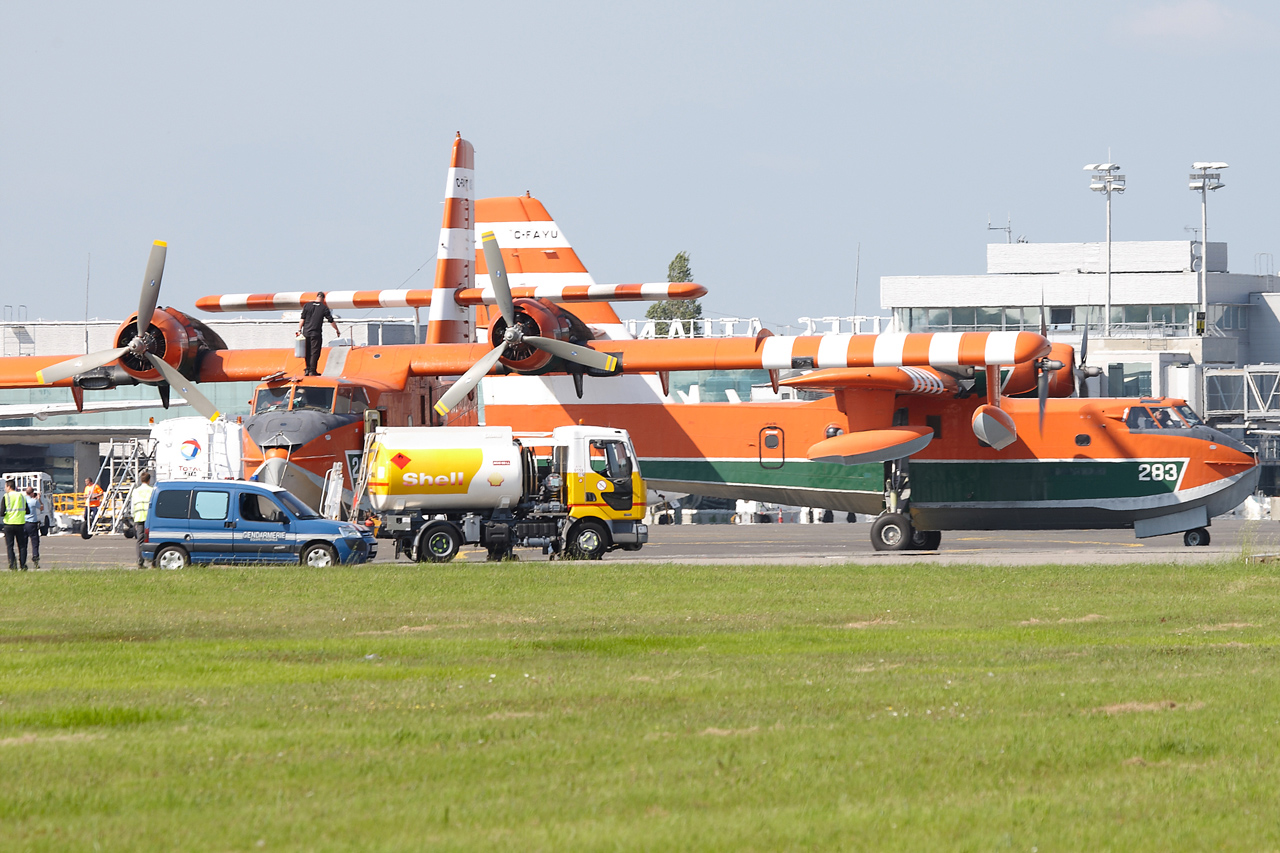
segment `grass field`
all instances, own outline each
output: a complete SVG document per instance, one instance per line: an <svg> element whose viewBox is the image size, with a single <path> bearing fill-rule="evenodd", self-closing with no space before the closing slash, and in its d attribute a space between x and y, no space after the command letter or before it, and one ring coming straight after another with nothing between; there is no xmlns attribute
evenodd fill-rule
<svg viewBox="0 0 1280 853"><path fill-rule="evenodd" d="M1280 578L1269 565L1082 567L690 566L605 564L387 565L319 571L275 568L0 573L0 847L5 850L830 849L921 850L1276 849L1280 843L1274 804L1280 800L1280 692L1276 657Z"/></svg>

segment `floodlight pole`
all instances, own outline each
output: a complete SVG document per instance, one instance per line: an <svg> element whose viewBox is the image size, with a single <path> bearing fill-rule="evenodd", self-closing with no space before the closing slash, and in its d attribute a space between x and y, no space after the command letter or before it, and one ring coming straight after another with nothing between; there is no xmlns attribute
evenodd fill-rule
<svg viewBox="0 0 1280 853"><path fill-rule="evenodd" d="M1111 298L1112 234L1111 199L1112 193L1123 193L1125 189L1125 175L1116 174L1121 166L1111 163L1087 164L1084 169L1092 172L1090 188L1094 191L1103 192L1106 198L1106 285L1103 331L1103 336L1109 338L1111 330Z"/></svg>
<svg viewBox="0 0 1280 853"><path fill-rule="evenodd" d="M1194 191L1200 191L1202 198L1201 252L1199 284L1199 311L1204 320L1204 328L1198 331L1202 335L1207 333L1207 276L1208 254L1207 225L1207 193L1222 188L1220 170L1228 168L1228 164L1220 162L1194 162L1192 168L1199 171L1189 176L1189 188Z"/></svg>

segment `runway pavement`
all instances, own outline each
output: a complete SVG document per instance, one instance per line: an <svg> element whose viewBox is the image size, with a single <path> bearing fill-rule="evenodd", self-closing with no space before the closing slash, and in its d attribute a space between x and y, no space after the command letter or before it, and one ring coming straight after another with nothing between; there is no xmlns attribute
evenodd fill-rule
<svg viewBox="0 0 1280 853"><path fill-rule="evenodd" d="M939 552L885 553L872 550L868 523L650 526L650 542L639 552L612 551L605 559L612 562L672 562L711 564L873 562L1012 565L1051 563L1080 564L1112 564L1138 562L1208 562L1247 556L1264 559L1271 554L1280 559L1280 522L1223 520L1211 527L1212 545L1194 548L1183 546L1181 534L1137 541L1131 531L945 531ZM77 535L56 535L42 539L42 570L129 567L134 563L134 541L120 536L98 536L86 541ZM378 563L393 560L394 543L380 539ZM517 553L522 560L546 560L539 551L522 549ZM479 562L486 558L483 551L468 550L459 558Z"/></svg>

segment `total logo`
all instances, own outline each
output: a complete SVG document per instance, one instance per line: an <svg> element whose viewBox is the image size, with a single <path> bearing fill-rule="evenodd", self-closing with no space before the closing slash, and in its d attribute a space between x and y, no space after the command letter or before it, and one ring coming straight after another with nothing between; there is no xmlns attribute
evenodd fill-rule
<svg viewBox="0 0 1280 853"><path fill-rule="evenodd" d="M198 441L193 439L189 439L181 444L179 450L182 457L188 461L194 460L197 455L201 452L201 447Z"/></svg>

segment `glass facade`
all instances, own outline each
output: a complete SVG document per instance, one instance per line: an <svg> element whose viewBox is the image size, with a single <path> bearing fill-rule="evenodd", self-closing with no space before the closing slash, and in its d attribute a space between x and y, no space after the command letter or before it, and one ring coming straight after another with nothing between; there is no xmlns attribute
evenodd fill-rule
<svg viewBox="0 0 1280 853"><path fill-rule="evenodd" d="M1002 307L900 308L894 311L899 327L911 332L982 331L1038 331L1041 323L1041 305ZM1183 304L1144 304L1140 305L1112 305L1110 319L1113 333L1134 335L1149 334L1162 337L1191 335L1194 306ZM1051 331L1082 331L1086 325L1095 332L1103 328L1104 306L1047 306L1043 308L1044 321ZM1210 305L1208 323L1220 330L1230 332L1248 329L1248 305Z"/></svg>

